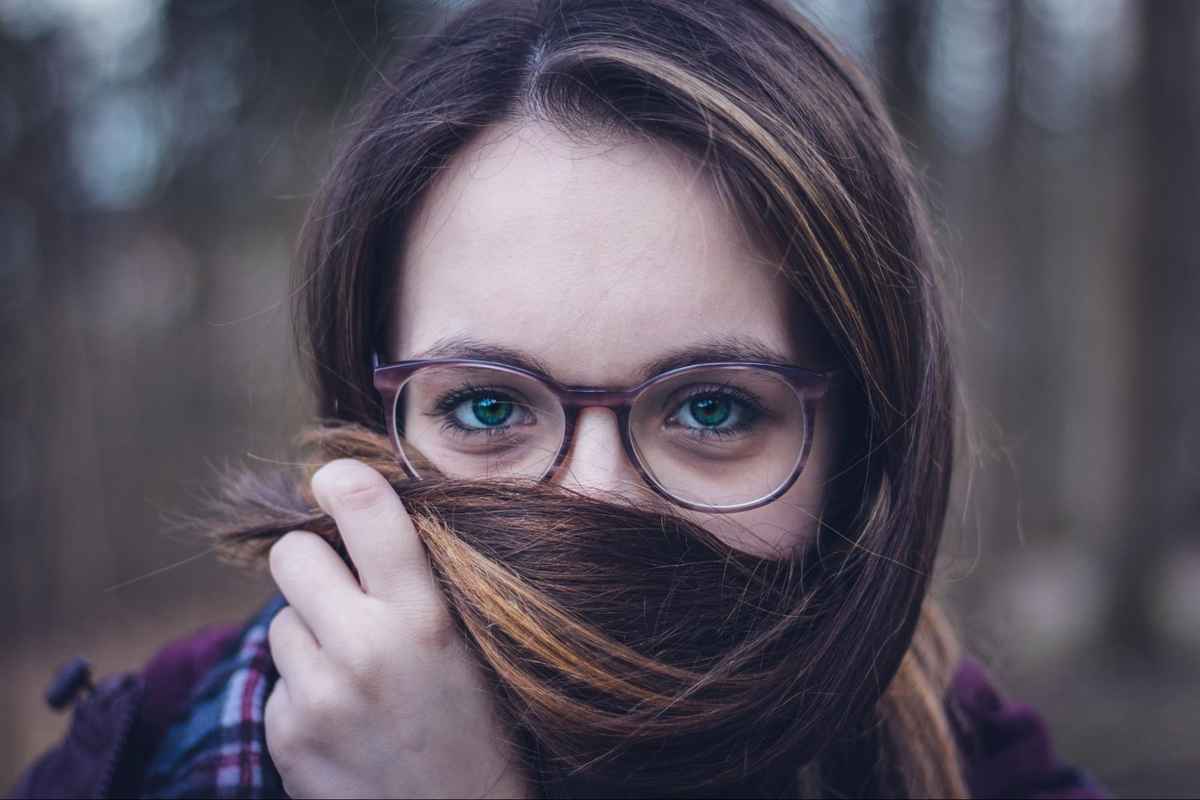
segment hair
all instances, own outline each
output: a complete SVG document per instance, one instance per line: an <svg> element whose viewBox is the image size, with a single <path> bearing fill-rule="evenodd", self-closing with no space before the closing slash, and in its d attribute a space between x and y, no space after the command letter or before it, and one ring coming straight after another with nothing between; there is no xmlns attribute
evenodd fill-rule
<svg viewBox="0 0 1200 800"><path fill-rule="evenodd" d="M305 226L297 311L322 423L309 437L323 457L356 456L384 472L408 507L463 636L491 678L526 764L548 796L788 793L807 796L967 796L946 693L959 645L928 592L947 507L953 451L953 377L942 319L932 232L911 167L880 100L860 71L789 5L769 0L481 0L465 7L382 71L312 208ZM405 479L383 430L383 403L372 387L371 361L389 326L396 266L419 201L441 168L480 130L508 121L547 123L580 140L640 137L670 143L699 160L726 206L778 261L803 307L817 321L829 352L848 376L836 398L844 432L815 543L792 559L761 560L725 547L699 524L542 484ZM336 529L297 479L243 476L230 485L218 540L229 556L259 561L270 543L294 526L316 531L340 547Z"/></svg>

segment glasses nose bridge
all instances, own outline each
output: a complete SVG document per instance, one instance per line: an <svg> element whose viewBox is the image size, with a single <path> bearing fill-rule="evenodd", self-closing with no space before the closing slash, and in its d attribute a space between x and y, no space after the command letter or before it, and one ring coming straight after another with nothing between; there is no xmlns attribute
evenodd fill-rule
<svg viewBox="0 0 1200 800"><path fill-rule="evenodd" d="M593 407L600 407L607 408L616 412L618 417L624 417L637 392L633 390L613 390L601 388L581 387L575 387L560 391L560 401L570 417L574 416L584 408Z"/></svg>
<svg viewBox="0 0 1200 800"><path fill-rule="evenodd" d="M616 417L621 447L626 457L642 479L653 488L653 483L648 476L632 441L629 420L633 402L640 393L639 389L616 390L594 387L555 387L563 410L565 421L562 444L556 458L545 477L549 478L560 474L562 467L574 445L576 427L580 412L586 408L597 407L610 409Z"/></svg>
<svg viewBox="0 0 1200 800"><path fill-rule="evenodd" d="M556 470L564 460L574 441L577 422L580 413L583 409L593 407L607 408L615 413L622 447L627 456L641 473L643 470L630 438L632 434L629 424L630 413L633 400L638 394L637 390L616 390L593 387L567 387L558 389L558 394L565 420L562 446L553 469Z"/></svg>

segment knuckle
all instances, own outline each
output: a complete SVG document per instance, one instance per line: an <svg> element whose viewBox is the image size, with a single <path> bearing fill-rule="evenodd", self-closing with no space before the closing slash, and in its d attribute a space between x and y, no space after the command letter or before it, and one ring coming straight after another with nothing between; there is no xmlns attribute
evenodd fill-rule
<svg viewBox="0 0 1200 800"><path fill-rule="evenodd" d="M458 643L458 634L454 619L447 608L440 602L421 601L412 605L409 610L409 628L410 636L419 647L442 651L449 650Z"/></svg>
<svg viewBox="0 0 1200 800"><path fill-rule="evenodd" d="M276 577L282 574L286 568L287 563L289 559L290 546L289 541L292 534L288 533L275 542L270 548L268 555L268 563L271 574Z"/></svg>
<svg viewBox="0 0 1200 800"><path fill-rule="evenodd" d="M352 637L342 645L339 659L355 684L361 688L369 685L381 668L382 656L380 649L370 637Z"/></svg>
<svg viewBox="0 0 1200 800"><path fill-rule="evenodd" d="M285 626L291 624L290 616L296 613L291 606L284 606L271 620L268 627L268 641L272 649L276 649L282 635L282 631Z"/></svg>
<svg viewBox="0 0 1200 800"><path fill-rule="evenodd" d="M271 545L268 554L268 563L272 573L281 565L285 558L286 542L290 534L285 534Z"/></svg>
<svg viewBox="0 0 1200 800"><path fill-rule="evenodd" d="M314 493L327 499L337 506L350 510L368 510L377 506L386 496L386 491L390 491L390 486L380 474L366 465L350 459L338 459L325 464L313 475L312 486Z"/></svg>
<svg viewBox="0 0 1200 800"><path fill-rule="evenodd" d="M304 718L306 730L320 730L325 726L333 725L346 705L346 699L343 692L332 681L313 681L300 696L293 699Z"/></svg>
<svg viewBox="0 0 1200 800"><path fill-rule="evenodd" d="M302 547L297 547L299 540L284 541L294 534L289 535L272 545L268 558L268 568L276 583L282 585L290 585L299 584L305 573L305 559L301 552Z"/></svg>
<svg viewBox="0 0 1200 800"><path fill-rule="evenodd" d="M268 750L279 767L283 768L299 759L305 745L302 727L295 724L295 720L283 704L283 695L277 691L269 695L264 711L264 721Z"/></svg>
<svg viewBox="0 0 1200 800"><path fill-rule="evenodd" d="M277 578L283 575L287 575L294 570L302 569L302 559L300 554L305 544L305 537L313 535L305 531L291 531L284 535L271 546L268 555L268 563L271 574Z"/></svg>

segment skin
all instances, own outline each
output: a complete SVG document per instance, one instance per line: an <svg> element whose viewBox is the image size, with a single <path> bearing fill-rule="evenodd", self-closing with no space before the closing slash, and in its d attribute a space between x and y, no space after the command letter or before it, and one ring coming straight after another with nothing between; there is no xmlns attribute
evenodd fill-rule
<svg viewBox="0 0 1200 800"><path fill-rule="evenodd" d="M536 122L491 127L457 154L425 196L398 266L388 360L412 359L449 337L462 336L530 352L564 384L627 388L637 383L640 366L670 350L724 335L753 338L796 364L819 366L815 342L786 282L687 158L662 143L639 141L584 145ZM266 706L268 747L291 796L530 796L530 783L512 765L512 751L477 668L456 635L404 506L381 475L360 462L339 459L313 476L314 495L336 522L362 578L361 587L330 547L312 533L295 531L282 538L271 550L271 572L290 604L271 625L270 643L281 677ZM697 519L731 546L762 556L781 557L811 541L832 459L833 404L827 398L819 404L812 454L803 474L782 498L754 510L720 515L673 510ZM638 502L665 503L649 492L621 447L615 414L604 408L582 410L566 465L554 479L581 491Z"/></svg>

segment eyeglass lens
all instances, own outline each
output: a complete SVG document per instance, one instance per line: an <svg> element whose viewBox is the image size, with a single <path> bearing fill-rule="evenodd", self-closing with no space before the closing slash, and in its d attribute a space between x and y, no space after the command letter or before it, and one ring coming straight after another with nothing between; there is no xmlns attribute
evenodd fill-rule
<svg viewBox="0 0 1200 800"><path fill-rule="evenodd" d="M772 494L792 476L802 455L806 435L803 399L789 383L773 371L750 367L718 367L687 371L654 383L637 398L630 415L631 437L643 467L668 495L691 504L719 507L749 503ZM542 478L552 466L565 437L565 413L557 397L545 384L521 374L481 366L451 365L420 369L405 383L396 399L396 436L410 467L426 461L447 476L469 478L511 477Z"/></svg>

